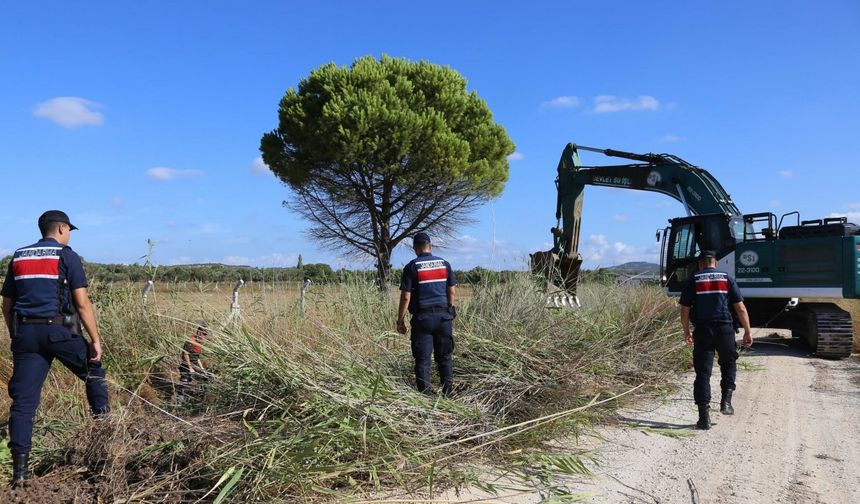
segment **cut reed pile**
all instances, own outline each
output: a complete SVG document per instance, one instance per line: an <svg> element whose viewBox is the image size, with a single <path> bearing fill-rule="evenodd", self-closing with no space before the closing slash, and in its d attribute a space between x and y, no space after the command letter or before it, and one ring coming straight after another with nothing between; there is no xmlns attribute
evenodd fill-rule
<svg viewBox="0 0 860 504"><path fill-rule="evenodd" d="M476 287L472 299L461 305L455 327L455 394L451 400L417 394L412 387L412 363L408 337L395 334L392 302L369 285L346 285L317 291L303 317L294 304L255 300L245 312L246 322L217 329L204 346L204 358L215 375L188 401L176 405L171 386L182 341L198 316L162 310L143 319L133 288L94 291L108 348L106 366L114 390L115 413L108 426L91 424L79 405L81 386L65 373L52 373L38 421L39 471L45 473L75 465L98 497L111 501L192 502L197 499L225 502L341 500L398 492L426 494L447 486L477 483L495 466L534 484L533 468L545 472L549 459L540 454L544 444L561 436L576 435L612 413L622 400L615 397L639 386L639 391L662 388L686 362L673 303L653 287L584 285L581 296L586 305L579 311L548 310L532 279L525 275L510 282ZM553 462L560 471L584 469L574 455ZM201 307L212 325L224 315L209 307Z"/></svg>

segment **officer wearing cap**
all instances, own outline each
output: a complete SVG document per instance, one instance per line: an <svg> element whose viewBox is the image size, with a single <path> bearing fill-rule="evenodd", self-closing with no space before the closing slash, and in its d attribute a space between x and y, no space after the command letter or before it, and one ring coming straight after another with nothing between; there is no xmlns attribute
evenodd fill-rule
<svg viewBox="0 0 860 504"><path fill-rule="evenodd" d="M736 313L744 330L743 344L746 348L752 345L752 339L749 318L740 292L734 280L726 273L716 269L716 252L707 249L698 256L699 271L693 275L682 292L680 300L682 324L686 343L694 345L693 354L696 376L694 384L694 398L699 411L698 429L710 429L709 405L711 397L710 382L715 351L717 352L721 375L721 395L720 412L731 416L734 412L731 402L735 388L737 349L732 309ZM691 334L690 327L691 320L695 327Z"/></svg>
<svg viewBox="0 0 860 504"><path fill-rule="evenodd" d="M403 270L400 289L401 293L397 323L397 331L402 334L406 334L405 316L408 309L411 316L411 348L415 363L416 385L419 391L429 395L433 394L430 384L430 358L433 353L440 377L443 395L450 395L453 385L453 354L454 346L452 325L456 314L455 306L457 282L449 262L433 254L429 234L420 232L413 236L413 249L417 257L408 263Z"/></svg>
<svg viewBox="0 0 860 504"><path fill-rule="evenodd" d="M8 444L13 460L13 485L19 485L29 478L28 465L34 418L40 399L42 385L55 358L85 382L88 402L94 416L103 417L109 410L105 373L101 366L102 349L94 312L87 293L88 284L80 258L68 245L71 231L76 229L64 212L53 210L43 213L37 222L43 238L39 242L14 251L2 289L2 310L11 338L13 373L8 385L8 392L12 401L8 425L10 439ZM82 334L81 322L92 340L88 344Z"/></svg>

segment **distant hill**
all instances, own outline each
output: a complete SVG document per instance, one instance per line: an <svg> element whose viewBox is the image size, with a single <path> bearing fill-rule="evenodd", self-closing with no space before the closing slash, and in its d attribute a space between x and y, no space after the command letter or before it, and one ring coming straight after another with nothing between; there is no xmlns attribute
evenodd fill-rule
<svg viewBox="0 0 860 504"><path fill-rule="evenodd" d="M609 270L621 273L639 274L643 273L654 274L659 274L660 265L658 264L647 262L628 262L620 265L604 268L603 269Z"/></svg>

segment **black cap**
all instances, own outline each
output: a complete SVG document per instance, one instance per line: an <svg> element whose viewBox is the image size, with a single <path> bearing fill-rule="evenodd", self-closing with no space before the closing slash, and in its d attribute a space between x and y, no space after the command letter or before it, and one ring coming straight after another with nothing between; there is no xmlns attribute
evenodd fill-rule
<svg viewBox="0 0 860 504"><path fill-rule="evenodd" d="M423 232L419 232L414 235L413 240L413 245L423 245L431 243L430 237L427 233Z"/></svg>
<svg viewBox="0 0 860 504"><path fill-rule="evenodd" d="M704 250L699 254L698 259L701 260L709 258L713 258L716 259L716 252L712 250Z"/></svg>
<svg viewBox="0 0 860 504"><path fill-rule="evenodd" d="M71 223L69 218L67 214L59 210L50 210L43 213L39 218L38 223L40 227L44 224L51 222L59 222L64 223L69 225L71 230L79 229Z"/></svg>

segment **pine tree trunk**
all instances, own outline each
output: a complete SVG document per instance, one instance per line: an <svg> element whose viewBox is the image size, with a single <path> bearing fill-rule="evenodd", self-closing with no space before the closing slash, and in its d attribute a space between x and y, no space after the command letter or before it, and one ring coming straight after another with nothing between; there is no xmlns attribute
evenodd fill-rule
<svg viewBox="0 0 860 504"><path fill-rule="evenodd" d="M383 243L378 245L378 254L376 258L377 279L377 283L380 290L384 291L389 288L391 281L391 258L390 245L387 243Z"/></svg>

